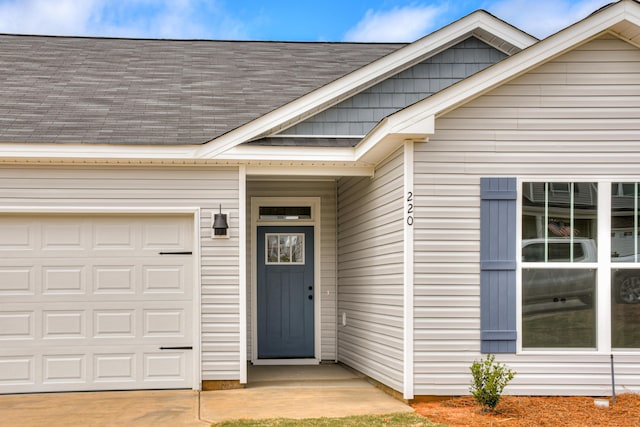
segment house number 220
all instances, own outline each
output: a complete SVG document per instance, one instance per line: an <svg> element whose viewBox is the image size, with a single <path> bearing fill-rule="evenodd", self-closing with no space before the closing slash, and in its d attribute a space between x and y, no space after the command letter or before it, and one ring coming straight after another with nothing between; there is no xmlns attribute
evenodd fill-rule
<svg viewBox="0 0 640 427"><path fill-rule="evenodd" d="M414 197L413 192L409 191L407 194L407 200L406 198L407 204L407 217L406 221L409 226L412 226L414 222L414 208L413 199Z"/></svg>

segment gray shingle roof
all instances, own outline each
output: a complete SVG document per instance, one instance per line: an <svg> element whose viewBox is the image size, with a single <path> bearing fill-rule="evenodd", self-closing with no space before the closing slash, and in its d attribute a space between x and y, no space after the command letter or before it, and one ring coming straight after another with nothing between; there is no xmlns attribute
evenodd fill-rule
<svg viewBox="0 0 640 427"><path fill-rule="evenodd" d="M402 44L312 43L148 40L0 35L0 142L108 143L113 144L202 144L248 122L399 48Z"/></svg>

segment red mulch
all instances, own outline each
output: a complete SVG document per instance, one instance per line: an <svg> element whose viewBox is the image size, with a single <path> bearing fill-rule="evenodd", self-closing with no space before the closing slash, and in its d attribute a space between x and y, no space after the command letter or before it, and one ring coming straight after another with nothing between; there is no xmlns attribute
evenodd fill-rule
<svg viewBox="0 0 640 427"><path fill-rule="evenodd" d="M596 407L594 403L595 397L537 397L503 396L496 408L496 413L483 413L480 407L472 397L460 397L437 402L416 403L412 405L418 414L425 416L432 422L446 424L452 427L475 426L510 427L558 427L594 427L598 426L607 427L625 427L640 426L640 394L626 393L617 396L616 405L612 404L609 397L609 408Z"/></svg>

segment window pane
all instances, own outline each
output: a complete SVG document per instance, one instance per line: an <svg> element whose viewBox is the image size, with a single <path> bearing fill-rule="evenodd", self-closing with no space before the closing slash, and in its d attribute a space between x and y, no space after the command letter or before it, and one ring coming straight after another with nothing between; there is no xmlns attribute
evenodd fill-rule
<svg viewBox="0 0 640 427"><path fill-rule="evenodd" d="M523 297L522 304L523 320L522 324L523 332L523 348L594 348L596 344L595 307L596 269L544 269L523 269Z"/></svg>
<svg viewBox="0 0 640 427"><path fill-rule="evenodd" d="M303 252L303 243L304 239L302 235L295 235L291 236L292 242L292 257L291 262L296 263L304 263Z"/></svg>
<svg viewBox="0 0 640 427"><path fill-rule="evenodd" d="M305 206L295 207L291 206L261 206L259 209L259 218L264 220L305 219L311 219L311 206Z"/></svg>
<svg viewBox="0 0 640 427"><path fill-rule="evenodd" d="M275 235L267 235L267 261L270 263L274 263L278 262L278 237Z"/></svg>
<svg viewBox="0 0 640 427"><path fill-rule="evenodd" d="M287 263L290 262L291 256L290 251L291 249L290 244L290 240L289 236L280 236L280 258L279 262L283 263Z"/></svg>
<svg viewBox="0 0 640 427"><path fill-rule="evenodd" d="M612 347L617 348L640 348L640 270L634 269L619 269L612 271L612 323L611 327L612 339Z"/></svg>
<svg viewBox="0 0 640 427"><path fill-rule="evenodd" d="M523 262L544 262L545 258L545 246L548 252L546 255L549 262L571 262L571 243L569 240L557 241L550 240L546 246L544 240L539 241L535 240L530 240L523 243L522 258ZM573 245L573 261L583 261L587 257L591 257L590 261L595 261L595 247L590 247L591 242L578 240L574 239Z"/></svg>
<svg viewBox="0 0 640 427"><path fill-rule="evenodd" d="M555 182L553 183L523 183L522 200L522 229L523 261L528 262L597 262L597 185L593 183L579 183Z"/></svg>
<svg viewBox="0 0 640 427"><path fill-rule="evenodd" d="M613 183L611 202L612 207L611 220L611 258L613 262L640 262L638 255L640 243L638 239L640 218L638 208L640 201L640 197L638 187L635 183Z"/></svg>

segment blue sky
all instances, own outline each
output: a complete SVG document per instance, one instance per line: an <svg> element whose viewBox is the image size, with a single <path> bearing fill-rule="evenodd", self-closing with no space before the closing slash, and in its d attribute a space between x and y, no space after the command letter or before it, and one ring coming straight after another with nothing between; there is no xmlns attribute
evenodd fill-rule
<svg viewBox="0 0 640 427"><path fill-rule="evenodd" d="M0 33L125 37L162 38L309 41L353 41L372 42L413 41L477 9L483 9L539 38L543 38L585 17L612 0L430 0L325 0L321 1L245 0L0 0Z"/></svg>

